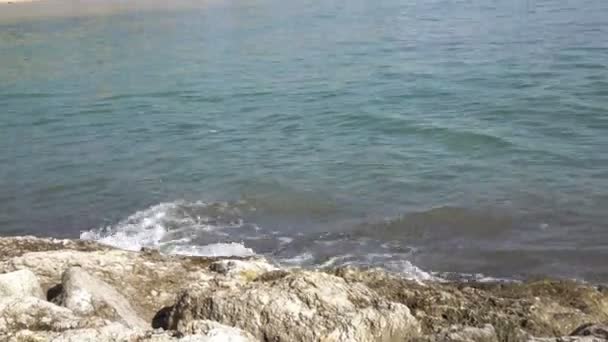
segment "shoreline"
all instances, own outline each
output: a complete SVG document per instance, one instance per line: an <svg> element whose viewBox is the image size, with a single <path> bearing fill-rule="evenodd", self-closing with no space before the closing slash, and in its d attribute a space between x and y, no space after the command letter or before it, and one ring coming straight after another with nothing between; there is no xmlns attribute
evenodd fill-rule
<svg viewBox="0 0 608 342"><path fill-rule="evenodd" d="M379 269L366 269L347 266L317 270L280 267L261 257L219 258L161 255L157 250L144 249L139 252L125 251L91 241L27 237L0 237L0 341L46 340L145 341L321 341L539 341L599 341L608 338L608 327L600 325L608 320L608 291L603 287L571 281L546 279L521 283L500 283L411 281Z"/></svg>

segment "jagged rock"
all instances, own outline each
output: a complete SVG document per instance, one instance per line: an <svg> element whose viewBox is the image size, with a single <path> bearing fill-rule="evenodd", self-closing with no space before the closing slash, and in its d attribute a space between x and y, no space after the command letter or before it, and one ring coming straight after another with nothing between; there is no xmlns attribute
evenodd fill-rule
<svg viewBox="0 0 608 342"><path fill-rule="evenodd" d="M544 338L531 337L526 340L528 342L606 342L606 340L602 338L599 338L591 336L561 336L559 337L542 337Z"/></svg>
<svg viewBox="0 0 608 342"><path fill-rule="evenodd" d="M583 323L593 321L608 321L608 294L600 291L596 287L570 281L547 280L524 283L472 283L426 282L422 284L379 272L359 272L355 269L337 269L333 273L351 282L360 282L372 289L380 296L389 300L407 305L421 324L424 334L434 334L443 328L453 325L476 326L491 324L495 327L499 340L503 340L520 336L522 328L525 333L535 336L564 336Z"/></svg>
<svg viewBox="0 0 608 342"><path fill-rule="evenodd" d="M114 321L120 321L129 327L145 329L150 326L144 320L137 315L126 298L119 293L112 287L106 283L89 274L80 267L71 267L63 274L62 284L63 292L61 296L61 304L76 313L80 315L102 317Z"/></svg>
<svg viewBox="0 0 608 342"><path fill-rule="evenodd" d="M435 341L453 342L498 342L498 337L493 326L489 324L487 324L480 328L464 326L452 326L436 336Z"/></svg>
<svg viewBox="0 0 608 342"><path fill-rule="evenodd" d="M42 300L34 297L7 297L5 298L0 298L0 334L6 334L21 330L46 331L61 331L78 328L92 326L99 326L103 321L96 319L83 319L77 316L70 310Z"/></svg>
<svg viewBox="0 0 608 342"><path fill-rule="evenodd" d="M221 324L217 322L208 320L194 320L178 326L177 331L182 334L187 336L196 335L208 336L210 342L253 342L257 340L249 333L240 329L233 327Z"/></svg>
<svg viewBox="0 0 608 342"><path fill-rule="evenodd" d="M45 238L40 238L32 236L17 236L15 237L0 237L0 262L4 262L13 258L18 257L30 252L44 252L56 250L68 250L88 252L92 251L109 250L114 248L102 245L93 241L63 239Z"/></svg>
<svg viewBox="0 0 608 342"><path fill-rule="evenodd" d="M269 282L257 281L234 284L230 286L221 285L217 287L187 290L181 295L171 315L171 327L178 328L198 319L209 319L246 330L261 340L284 341L376 341L415 336L419 334L420 326L405 305L388 302L361 284L348 284L343 279L320 272L295 272L283 277Z"/></svg>
<svg viewBox="0 0 608 342"><path fill-rule="evenodd" d="M254 342L246 334L238 329L225 326L215 322L211 322L206 325L207 329L200 329L199 333L185 336L169 332L159 331L144 331L137 329L132 329L118 323L114 323L98 328L77 329L60 332L23 330L11 335L0 335L0 340L7 342L31 342L35 341L46 342L155 342Z"/></svg>
<svg viewBox="0 0 608 342"><path fill-rule="evenodd" d="M134 341L138 336L144 333L130 329L119 323L113 323L108 325L96 328L90 328L76 329L59 332L51 331L42 331L22 330L14 334L7 338L7 342L43 341L54 342L101 342L120 341L127 342Z"/></svg>
<svg viewBox="0 0 608 342"><path fill-rule="evenodd" d="M438 281L433 278L420 282L404 279L398 274L376 269L362 269L350 267L314 272L275 267L260 258L232 258L227 259L167 256L152 250L137 252L123 251L88 241L45 239L30 237L0 238L0 273L29 270L34 273L47 297L60 303L62 299L62 274L71 267L79 267L91 276L111 287L131 305L135 314L150 323L155 319L154 327L172 327L178 331L158 331L130 328L126 325L107 321L124 321L115 309L104 311L94 307L92 315L81 317L70 310L36 298L41 293L27 283L33 278L17 272L21 280L4 282L17 287L8 292L28 294L18 298L4 292L0 297L0 341L30 342L35 341L77 342L86 341L174 341L179 337L184 341L215 341L213 323L200 323L200 320L209 319L250 332L258 339L282 341L315 340L324 337L331 341L370 341L394 337L399 341L418 335L415 340L437 342L447 338L473 340L491 324L499 341L576 342L605 341L604 328L582 324L590 322L608 322L608 291L604 288L575 282L548 280L519 283L487 283ZM581 336L565 336L571 333Z"/></svg>
<svg viewBox="0 0 608 342"><path fill-rule="evenodd" d="M569 336L591 336L608 340L608 325L592 324L584 324L573 331Z"/></svg>
<svg viewBox="0 0 608 342"><path fill-rule="evenodd" d="M217 260L208 258L164 256L154 252L139 253L114 249L94 243L65 240L25 238L0 238L0 251L10 251L12 241L16 250L8 253L14 257L8 258L0 257L0 272L10 272L18 270L31 270L38 278L44 291L48 291L49 297L55 297L59 292L57 286L61 281L63 272L71 267L80 267L85 271L113 287L130 302L138 315L147 321L151 321L155 314L161 307L172 305L179 290L186 285L192 283L206 282L214 276L208 269L210 263ZM159 295L150 295L153 290Z"/></svg>
<svg viewBox="0 0 608 342"><path fill-rule="evenodd" d="M0 274L0 297L7 297L12 296L21 297L30 296L45 299L40 285L34 273L28 270L20 270L13 272Z"/></svg>

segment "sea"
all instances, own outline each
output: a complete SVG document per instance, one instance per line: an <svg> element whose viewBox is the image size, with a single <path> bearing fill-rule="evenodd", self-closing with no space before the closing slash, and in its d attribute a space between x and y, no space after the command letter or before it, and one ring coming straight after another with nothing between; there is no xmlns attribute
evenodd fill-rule
<svg viewBox="0 0 608 342"><path fill-rule="evenodd" d="M94 240L124 249L158 248L162 253L208 256L262 256L285 266L316 268L344 266L379 267L413 279L510 280L552 277L608 284L608 0L224 0L156 2L42 0L30 3L0 4L0 236L25 235Z"/></svg>

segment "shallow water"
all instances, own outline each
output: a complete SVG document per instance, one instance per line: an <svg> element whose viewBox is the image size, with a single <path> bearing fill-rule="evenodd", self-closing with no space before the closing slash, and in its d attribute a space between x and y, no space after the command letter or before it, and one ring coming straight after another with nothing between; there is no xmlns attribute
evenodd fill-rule
<svg viewBox="0 0 608 342"><path fill-rule="evenodd" d="M94 238L129 249L155 245L167 252L198 254L264 254L284 263L305 265L372 264L424 278L428 272L513 278L547 275L608 282L608 77L608 3L602 0L566 1L368 1L257 0L221 2L175 8L120 8L116 11L19 19L6 15L0 17L0 233L71 237Z"/></svg>

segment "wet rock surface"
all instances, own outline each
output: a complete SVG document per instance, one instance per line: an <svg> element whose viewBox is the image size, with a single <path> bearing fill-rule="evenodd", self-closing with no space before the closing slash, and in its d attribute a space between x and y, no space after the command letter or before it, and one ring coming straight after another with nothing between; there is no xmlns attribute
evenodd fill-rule
<svg viewBox="0 0 608 342"><path fill-rule="evenodd" d="M86 241L12 237L0 239L0 341L79 341L382 341L470 342L483 341L558 341L587 342L608 340L608 293L600 287L570 281L542 280L520 283L462 283L431 281L410 281L378 269L360 269L349 267L327 270L305 270L281 268L261 258L209 258L166 256L154 251L128 252Z"/></svg>

